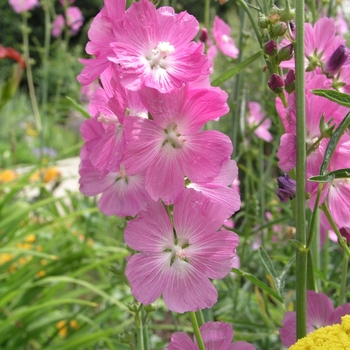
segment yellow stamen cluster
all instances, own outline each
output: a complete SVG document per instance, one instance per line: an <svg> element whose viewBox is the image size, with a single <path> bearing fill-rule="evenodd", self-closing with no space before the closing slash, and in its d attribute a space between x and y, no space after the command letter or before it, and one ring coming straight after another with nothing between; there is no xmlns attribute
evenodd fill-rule
<svg viewBox="0 0 350 350"><path fill-rule="evenodd" d="M346 315L342 317L342 324L337 324L320 328L313 332L309 334L305 337L297 341L297 343L290 347L289 350L346 350L350 349L350 315Z"/></svg>

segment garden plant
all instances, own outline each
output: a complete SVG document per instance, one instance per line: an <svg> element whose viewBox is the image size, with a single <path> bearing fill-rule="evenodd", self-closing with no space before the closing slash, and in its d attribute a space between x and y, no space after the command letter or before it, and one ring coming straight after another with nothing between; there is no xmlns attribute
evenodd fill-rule
<svg viewBox="0 0 350 350"><path fill-rule="evenodd" d="M249 350L350 349L350 292L347 285L350 248L350 57L348 20L350 3L331 0L202 0L88 0L10 0L1 6L5 14L3 28L8 33L0 44L0 258L0 348L8 350L131 349L136 350ZM70 188L61 161L71 162L78 157L80 166L74 169L76 178Z"/></svg>

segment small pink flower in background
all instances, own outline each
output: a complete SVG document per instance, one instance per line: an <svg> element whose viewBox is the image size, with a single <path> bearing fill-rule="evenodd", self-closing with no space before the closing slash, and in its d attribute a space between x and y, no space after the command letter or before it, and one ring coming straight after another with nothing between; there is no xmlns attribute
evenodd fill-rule
<svg viewBox="0 0 350 350"><path fill-rule="evenodd" d="M215 16L213 30L213 34L217 45L220 50L223 54L233 58L237 58L239 53L239 51L236 47L234 41L230 36L231 32L231 30L230 26L217 16Z"/></svg>
<svg viewBox="0 0 350 350"><path fill-rule="evenodd" d="M200 327L200 332L206 349L215 350L255 350L255 346L244 341L239 341L231 343L234 333L231 325L220 322L207 322ZM196 339L195 338L193 342L188 335L182 332L177 332L172 335L170 344L166 348L166 350L199 350Z"/></svg>
<svg viewBox="0 0 350 350"><path fill-rule="evenodd" d="M273 138L272 137L272 136L268 130L270 128L271 124L271 120L267 117L262 123L262 121L265 117L265 113L261 112L261 107L259 103L251 101L252 102L248 102L249 115L247 121L248 119L248 124L253 128L258 125L260 125L254 129L254 133L260 138L266 141L267 142L271 142Z"/></svg>
<svg viewBox="0 0 350 350"><path fill-rule="evenodd" d="M66 11L66 17L67 25L70 29L71 36L72 35L74 35L78 33L84 21L84 18L81 11L78 7L74 6L70 7L68 7Z"/></svg>
<svg viewBox="0 0 350 350"><path fill-rule="evenodd" d="M349 31L349 27L347 22L344 17L343 13L340 9L337 14L336 22L335 22L337 33L343 35L343 34L347 34Z"/></svg>
<svg viewBox="0 0 350 350"><path fill-rule="evenodd" d="M51 32L53 37L59 37L62 33L65 26L65 22L64 17L62 14L59 14L53 22L52 25L52 32Z"/></svg>
<svg viewBox="0 0 350 350"><path fill-rule="evenodd" d="M339 308L334 309L332 302L325 293L319 293L309 290L307 293L306 313L307 333L308 334L321 327L341 323L341 317L350 313L350 303L347 303L338 307ZM283 326L280 331L281 342L288 348L296 342L296 312L287 312L283 319Z"/></svg>
<svg viewBox="0 0 350 350"><path fill-rule="evenodd" d="M209 279L220 279L226 276L231 270L231 261L234 256L239 239L235 233L227 231L218 232L225 218L225 213L221 208L198 192L191 189L184 191L175 203L173 216L174 218L173 227L170 218L161 202L152 202L148 204L147 210L139 213L136 219L129 221L124 234L126 244L139 253L132 256L128 262L126 269L126 275L130 283L132 292L136 299L146 305L154 302L161 294L169 310L181 313L211 307L217 300L217 291Z"/></svg>
<svg viewBox="0 0 350 350"><path fill-rule="evenodd" d="M10 5L12 6L15 12L20 13L31 10L35 7L39 5L39 1L37 0L9 0Z"/></svg>

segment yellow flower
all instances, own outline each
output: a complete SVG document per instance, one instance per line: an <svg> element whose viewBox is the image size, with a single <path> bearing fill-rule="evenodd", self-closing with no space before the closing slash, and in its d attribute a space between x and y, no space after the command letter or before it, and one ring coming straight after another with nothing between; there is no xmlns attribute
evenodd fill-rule
<svg viewBox="0 0 350 350"><path fill-rule="evenodd" d="M61 173L60 172L56 167L52 166L47 169L42 169L44 176L44 182L47 183L52 181L56 181L61 177Z"/></svg>
<svg viewBox="0 0 350 350"><path fill-rule="evenodd" d="M74 320L71 320L70 323L70 327L73 329L78 330L80 327L78 323Z"/></svg>
<svg viewBox="0 0 350 350"><path fill-rule="evenodd" d="M56 327L59 331L59 333L61 337L65 337L67 335L68 329L66 325L66 321L64 320L60 321L56 324Z"/></svg>
<svg viewBox="0 0 350 350"><path fill-rule="evenodd" d="M13 170L9 169L8 169L1 172L0 173L0 182L5 183L13 181L17 176L17 175Z"/></svg>
<svg viewBox="0 0 350 350"><path fill-rule="evenodd" d="M37 273L37 277L40 278L45 276L46 274L47 273L43 270L41 270Z"/></svg>
<svg viewBox="0 0 350 350"><path fill-rule="evenodd" d="M307 336L297 341L297 343L290 347L289 350L345 350L350 349L350 315L346 315L342 317L342 323L324 327L320 328L313 332L308 334Z"/></svg>
<svg viewBox="0 0 350 350"><path fill-rule="evenodd" d="M33 234L28 235L25 239L25 242L30 243L31 243L35 242L36 238L37 237Z"/></svg>

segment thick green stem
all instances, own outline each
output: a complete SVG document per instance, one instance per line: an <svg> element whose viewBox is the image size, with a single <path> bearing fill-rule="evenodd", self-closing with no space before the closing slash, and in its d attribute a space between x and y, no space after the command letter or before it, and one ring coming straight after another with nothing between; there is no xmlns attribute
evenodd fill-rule
<svg viewBox="0 0 350 350"><path fill-rule="evenodd" d="M346 284L348 267L349 258L347 254L344 251L343 256L343 260L342 273L340 290L339 295L338 306L340 306L344 304L345 302Z"/></svg>
<svg viewBox="0 0 350 350"><path fill-rule="evenodd" d="M135 322L137 334L137 350L145 350L144 343L144 337L143 322L142 311L142 307L141 307L136 311L135 316Z"/></svg>
<svg viewBox="0 0 350 350"><path fill-rule="evenodd" d="M296 215L295 219L296 225L296 238L302 245L306 246L306 219L305 210L306 158L306 145L305 118L305 93L304 50L304 0L296 1L296 26L297 30L296 35L295 54L296 76L296 125L297 147L296 182ZM297 340L306 336L306 296L307 274L307 251L296 250L296 310L297 326L296 326Z"/></svg>
<svg viewBox="0 0 350 350"><path fill-rule="evenodd" d="M197 320L196 315L193 311L189 312L191 321L192 323L193 330L197 341L197 344L199 348L199 350L205 350L204 342L203 341L200 332Z"/></svg>
<svg viewBox="0 0 350 350"><path fill-rule="evenodd" d="M29 30L27 23L27 19L29 14L26 12L22 12L23 26L22 30L23 40L23 48L26 66L26 72L29 91L35 121L36 127L40 134L42 130L42 126L40 114L36 97L31 66L29 50L29 40L28 36Z"/></svg>

